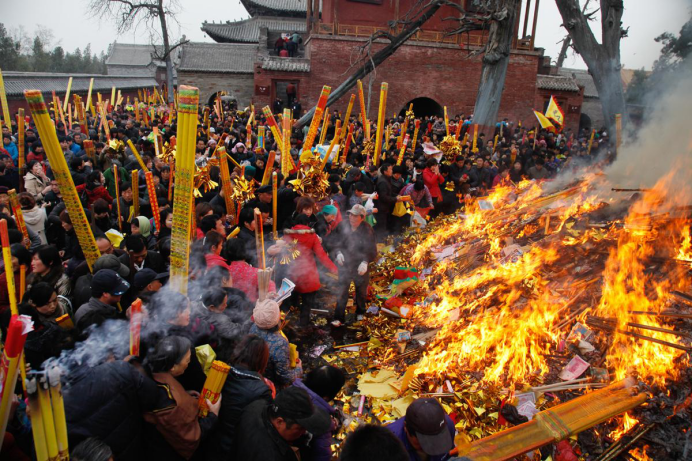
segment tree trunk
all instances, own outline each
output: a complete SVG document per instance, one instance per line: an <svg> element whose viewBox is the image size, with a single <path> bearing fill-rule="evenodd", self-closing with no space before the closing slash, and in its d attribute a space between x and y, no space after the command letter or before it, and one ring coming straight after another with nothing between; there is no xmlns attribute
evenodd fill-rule
<svg viewBox="0 0 692 462"><path fill-rule="evenodd" d="M163 0L158 0L158 15L160 20L163 39L165 61L166 65L167 102L172 104L174 95L173 76L173 66L166 20L163 5Z"/></svg>
<svg viewBox="0 0 692 462"><path fill-rule="evenodd" d="M615 114L621 114L623 126L628 123L628 117L620 72L621 68L620 58L621 20L624 8L622 0L600 0L602 44L598 43L590 28L586 17L580 9L577 0L555 0L563 20L563 24L572 39L575 49L583 58L594 81L602 105L602 109L607 130L611 136L615 134Z"/></svg>
<svg viewBox="0 0 692 462"><path fill-rule="evenodd" d="M571 37L567 36L564 40L557 60L556 65L559 68L563 67L563 64L570 46L571 44Z"/></svg>
<svg viewBox="0 0 692 462"><path fill-rule="evenodd" d="M487 48L483 58L483 65L477 98L474 109L473 123L483 127L489 127L494 128L498 114L508 66L519 0L500 0L498 11L493 17L489 31Z"/></svg>
<svg viewBox="0 0 692 462"><path fill-rule="evenodd" d="M436 1L426 10L421 15L418 19L410 24L385 47L374 55L334 90L333 90L330 95L326 106L331 106L340 98L356 85L357 81L367 75L376 67L383 62L390 56L413 35L430 18L431 18L442 5L441 2ZM310 122L314 114L315 108L313 107L302 117L295 123L294 128L301 128Z"/></svg>

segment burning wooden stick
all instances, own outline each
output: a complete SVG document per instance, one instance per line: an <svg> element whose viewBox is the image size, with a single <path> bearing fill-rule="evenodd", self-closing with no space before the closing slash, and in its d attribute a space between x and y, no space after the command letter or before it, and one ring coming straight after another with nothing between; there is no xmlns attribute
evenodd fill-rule
<svg viewBox="0 0 692 462"><path fill-rule="evenodd" d="M612 332L616 332L636 338L647 341L660 344L666 346L688 352L692 350L692 348L682 345L669 342L651 337L645 336L641 334L634 332L626 330L621 329L617 329L612 326L605 323L601 323L594 321L586 321L589 325L597 329Z"/></svg>

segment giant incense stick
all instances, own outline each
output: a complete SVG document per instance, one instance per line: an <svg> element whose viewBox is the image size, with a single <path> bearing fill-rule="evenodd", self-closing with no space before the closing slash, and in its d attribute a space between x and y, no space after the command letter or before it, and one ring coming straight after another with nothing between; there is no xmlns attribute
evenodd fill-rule
<svg viewBox="0 0 692 462"><path fill-rule="evenodd" d="M265 166L265 170L263 176L261 184L263 186L269 184L274 162L275 162L276 152L272 150L269 152L268 159Z"/></svg>
<svg viewBox="0 0 692 462"><path fill-rule="evenodd" d="M322 145L325 141L329 123L329 109L330 108L326 107L324 112L323 121L320 133L319 142L318 140L318 145Z"/></svg>
<svg viewBox="0 0 692 462"><path fill-rule="evenodd" d="M7 331L3 354L0 363L0 374L2 377L2 390L0 390L0 444L2 444L9 419L9 415L11 406L11 401L15 389L20 361L27 334L23 334L24 324L15 312L11 317ZM5 219L1 222L6 226ZM8 281L14 278L8 277ZM38 460L47 460L39 458Z"/></svg>
<svg viewBox="0 0 692 462"><path fill-rule="evenodd" d="M277 225L277 206L278 202L277 191L277 181L278 177L276 172L272 172L272 232L274 240L278 240Z"/></svg>
<svg viewBox="0 0 692 462"><path fill-rule="evenodd" d="M69 103L69 99L73 80L73 76L70 76L68 81L66 93L63 105L63 111L67 113Z"/></svg>
<svg viewBox="0 0 692 462"><path fill-rule="evenodd" d="M4 81L2 74L2 70L0 68L0 100L2 107L4 122L7 125L11 133L11 116L7 100L5 88ZM0 124L0 128L3 126Z"/></svg>
<svg viewBox="0 0 692 462"><path fill-rule="evenodd" d="M139 171L135 168L131 173L131 185L133 196L133 218L139 216L140 207L139 194Z"/></svg>
<svg viewBox="0 0 692 462"><path fill-rule="evenodd" d="M225 146L220 146L217 150L217 154L219 161L221 184L222 191L226 208L226 214L233 216L235 215L235 205L231 196L232 194L232 187Z"/></svg>
<svg viewBox="0 0 692 462"><path fill-rule="evenodd" d="M420 120L415 120L414 125L414 131L413 138L411 144L411 148L415 156L416 145L421 122Z"/></svg>
<svg viewBox="0 0 692 462"><path fill-rule="evenodd" d="M620 152L619 151L622 144L622 118L621 114L615 114L616 132L616 152Z"/></svg>
<svg viewBox="0 0 692 462"><path fill-rule="evenodd" d="M162 225L160 219L160 215L158 203L158 199L156 193L152 172L148 171L144 173L145 175L146 184L149 198L150 206L157 234L161 233Z"/></svg>
<svg viewBox="0 0 692 462"><path fill-rule="evenodd" d="M284 177L288 177L290 173L291 169L290 139L291 137L292 114L290 109L284 109L282 124L283 126L283 142L281 160L282 160L281 167L281 172Z"/></svg>
<svg viewBox="0 0 692 462"><path fill-rule="evenodd" d="M92 99L92 93L94 81L94 78L91 78L90 81L87 97L86 107L92 113L92 117L96 118L96 114Z"/></svg>
<svg viewBox="0 0 692 462"><path fill-rule="evenodd" d="M474 124L474 129L473 140L472 151L473 153L477 153L478 151L477 141L478 137L478 124Z"/></svg>
<svg viewBox="0 0 692 462"><path fill-rule="evenodd" d="M361 119L363 126L365 138L366 142L370 140L370 129L367 118L367 113L364 99L364 95L362 81L358 79L357 84L358 96L361 113Z"/></svg>
<svg viewBox="0 0 692 462"><path fill-rule="evenodd" d="M264 245L264 241L263 224L262 217L261 213L258 208L254 208L255 226L256 248L257 249L258 267L259 265L261 270L266 269L266 263Z"/></svg>
<svg viewBox="0 0 692 462"><path fill-rule="evenodd" d="M37 90L25 90L25 95L53 172L55 178L59 185L67 211L70 217L80 245L90 270L93 270L93 263L99 258L100 254L70 173L63 153L59 143L41 92Z"/></svg>
<svg viewBox="0 0 692 462"><path fill-rule="evenodd" d="M269 126L277 146L280 150L283 149L283 139L280 128L274 117L271 110L268 106L264 106L263 110L267 123Z"/></svg>
<svg viewBox="0 0 692 462"><path fill-rule="evenodd" d="M50 396L54 422L59 454L58 459L62 461L69 461L68 441L68 437L66 421L66 417L60 379L61 372L58 367L54 367L48 371L48 380L50 388Z"/></svg>
<svg viewBox="0 0 692 462"><path fill-rule="evenodd" d="M121 232L123 231L122 222L122 218L120 198L119 175L119 168L114 161L111 166L114 178L115 193L116 199L116 205L118 217L118 227Z"/></svg>
<svg viewBox="0 0 692 462"><path fill-rule="evenodd" d="M322 171L328 163L335 145L339 142L339 137L341 132L340 127L341 121L337 119L334 136L331 141L329 147L321 164L320 169ZM338 152L336 159L338 162Z"/></svg>
<svg viewBox="0 0 692 462"><path fill-rule="evenodd" d="M142 320L143 313L142 312L142 300L138 298L131 304L130 311L129 329L130 337L130 355L137 357L140 355L140 339Z"/></svg>
<svg viewBox="0 0 692 462"><path fill-rule="evenodd" d="M30 246L30 242L28 232L23 216L22 210L19 203L16 191L13 189L8 191L11 209L14 216L16 225L18 229L22 234L24 239L26 242L26 247L29 248Z"/></svg>
<svg viewBox="0 0 692 462"><path fill-rule="evenodd" d="M25 159L25 119L24 108L19 108L18 111L17 121L18 129L18 161L17 166L21 174Z"/></svg>
<svg viewBox="0 0 692 462"><path fill-rule="evenodd" d="M595 136L596 131L597 130L593 129L588 143L587 151L587 155L589 155L591 154L592 146ZM535 140L534 141L534 150L535 148ZM537 138L537 136L536 135L535 139Z"/></svg>
<svg viewBox="0 0 692 462"><path fill-rule="evenodd" d="M349 123L348 130L344 143L343 153L341 159L341 164L345 164L347 161L348 151L349 151L354 129L354 124L350 124Z"/></svg>
<svg viewBox="0 0 692 462"><path fill-rule="evenodd" d="M386 104L388 88L388 84L384 81L381 85L378 119L374 155L373 159L374 165L378 165L379 160L382 150L382 141L385 118L386 118Z"/></svg>
<svg viewBox="0 0 692 462"><path fill-rule="evenodd" d="M303 151L310 151L313 145L321 121L324 114L328 98L332 88L328 86L324 86L321 92L308 132L304 142Z"/></svg>
<svg viewBox="0 0 692 462"><path fill-rule="evenodd" d="M409 136L407 132L402 143L399 155L397 161L396 165L401 165L406 151L409 140Z"/></svg>
<svg viewBox="0 0 692 462"><path fill-rule="evenodd" d="M171 252L170 279L173 289L183 293L187 293L187 283L189 268L189 242L191 205L193 200L193 184L195 164L195 149L199 93L198 88L187 86L180 86L178 95L179 99L178 130L178 138L176 152L176 183L173 212L173 225L171 241Z"/></svg>
<svg viewBox="0 0 692 462"><path fill-rule="evenodd" d="M129 148L130 148L134 156L138 162L141 168L145 173L149 171L149 170L145 164L140 154L131 140L128 139L127 143ZM158 147L158 141L156 137L155 138L155 147L159 148Z"/></svg>
<svg viewBox="0 0 692 462"><path fill-rule="evenodd" d="M206 403L207 399L213 404L219 400L222 389L230 370L230 366L223 362L216 360L212 362L212 364L206 379L201 393L199 399L199 417L207 417L209 409Z"/></svg>
<svg viewBox="0 0 692 462"><path fill-rule="evenodd" d="M7 286L8 296L10 303L10 310L12 314L18 314L17 300L16 295L15 280L12 271L7 269L13 268L12 263L11 246L8 234L7 221L3 218L0 222L0 241L2 245L3 260L7 275L6 279L7 281Z"/></svg>
<svg viewBox="0 0 692 462"><path fill-rule="evenodd" d="M449 136L450 133L449 128L449 121L448 117L447 106L444 106L444 120L446 132L446 136Z"/></svg>

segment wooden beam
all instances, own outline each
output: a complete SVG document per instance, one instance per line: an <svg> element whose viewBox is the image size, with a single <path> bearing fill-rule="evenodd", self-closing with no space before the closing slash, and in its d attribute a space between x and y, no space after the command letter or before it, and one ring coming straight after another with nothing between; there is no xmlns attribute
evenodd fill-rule
<svg viewBox="0 0 692 462"><path fill-rule="evenodd" d="M538 13L540 0L536 0L534 12L533 23L532 32L531 36L530 49L533 50L534 48L536 31L537 27Z"/></svg>
<svg viewBox="0 0 692 462"><path fill-rule="evenodd" d="M529 16L530 12L531 0L525 0L526 2L525 16L524 18L523 33L522 38L524 38L527 36L528 26Z"/></svg>

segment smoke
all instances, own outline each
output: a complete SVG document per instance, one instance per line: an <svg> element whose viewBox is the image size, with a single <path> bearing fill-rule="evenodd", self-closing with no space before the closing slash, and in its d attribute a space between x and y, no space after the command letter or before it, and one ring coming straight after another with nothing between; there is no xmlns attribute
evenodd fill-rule
<svg viewBox="0 0 692 462"><path fill-rule="evenodd" d="M651 91L647 106L649 111L643 126L634 132L630 129L624 137L624 143L615 162L603 171L612 185L627 188L649 188L654 186L657 181L674 169L679 181L689 181L692 177L692 132L689 127L690 123L690 107L692 107L692 59L688 59L673 73L660 83L660 87Z"/></svg>

